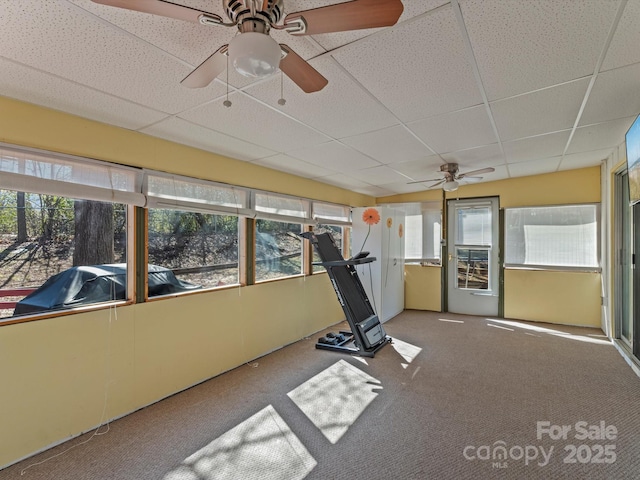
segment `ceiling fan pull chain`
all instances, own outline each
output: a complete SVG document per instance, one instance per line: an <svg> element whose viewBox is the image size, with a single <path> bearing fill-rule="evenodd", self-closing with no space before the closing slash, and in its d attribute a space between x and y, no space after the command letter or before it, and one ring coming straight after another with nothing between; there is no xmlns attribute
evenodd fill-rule
<svg viewBox="0 0 640 480"><path fill-rule="evenodd" d="M283 76L284 74L281 69L281 97L278 101L278 104L282 106L283 106L286 104L286 100L284 99L283 90Z"/></svg>
<svg viewBox="0 0 640 480"><path fill-rule="evenodd" d="M226 98L224 102L223 103L224 106L228 108L231 107L232 103L228 98L229 88L229 57L227 53L226 58L227 67L226 70Z"/></svg>

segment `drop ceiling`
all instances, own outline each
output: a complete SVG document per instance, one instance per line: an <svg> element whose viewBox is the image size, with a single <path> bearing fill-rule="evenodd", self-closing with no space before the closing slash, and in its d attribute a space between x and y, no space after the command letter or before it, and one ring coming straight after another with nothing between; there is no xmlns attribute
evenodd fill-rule
<svg viewBox="0 0 640 480"><path fill-rule="evenodd" d="M348 189L376 197L425 190L432 182L408 184L413 181L437 178L440 164L457 161L462 172L493 166L482 182L599 165L624 139L624 134L640 111L640 0L403 0L404 13L393 27L297 37L273 29L271 34L279 43L286 43L330 81L322 91L307 95L282 74L254 82L230 70L203 89L188 89L179 83L188 73L237 33L235 28L199 25L94 3L89 0L0 0L0 95L33 103ZM284 0L285 14L341 2L334 0ZM222 0L170 0L223 16ZM227 98L233 103L229 109L222 104Z"/></svg>

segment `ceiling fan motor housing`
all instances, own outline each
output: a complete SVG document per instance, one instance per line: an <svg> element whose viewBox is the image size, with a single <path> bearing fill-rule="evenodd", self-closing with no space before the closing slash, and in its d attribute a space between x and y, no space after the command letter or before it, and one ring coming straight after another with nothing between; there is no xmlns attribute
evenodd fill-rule
<svg viewBox="0 0 640 480"><path fill-rule="evenodd" d="M444 173L447 178L450 177L454 177L458 174L459 168L457 163L448 163L440 166L440 171Z"/></svg>
<svg viewBox="0 0 640 480"><path fill-rule="evenodd" d="M237 23L240 28L245 21L249 19L260 19L266 24L266 31L260 33L268 33L270 26L279 22L283 15L284 11L283 0L268 0L266 10L262 10L264 3L260 1L254 3L254 0L222 0L223 6L227 16L232 22ZM251 5L253 2L256 6L254 16L251 12Z"/></svg>

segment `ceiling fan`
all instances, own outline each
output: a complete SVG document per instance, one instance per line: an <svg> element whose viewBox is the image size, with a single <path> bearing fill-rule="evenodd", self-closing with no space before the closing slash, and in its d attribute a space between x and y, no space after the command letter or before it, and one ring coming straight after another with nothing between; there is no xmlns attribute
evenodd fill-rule
<svg viewBox="0 0 640 480"><path fill-rule="evenodd" d="M228 44L222 46L180 82L191 89L205 87L227 68L228 62L242 75L255 78L261 78L275 73L278 68L305 92L310 93L321 90L329 81L285 44L278 44L269 34L271 29L284 30L293 35L311 35L360 29L390 26L396 23L403 11L402 0L352 0L346 2L284 15L284 0L221 0L228 21L216 14L163 0L91 0L96 3L208 25L231 27L237 26L239 33Z"/></svg>
<svg viewBox="0 0 640 480"><path fill-rule="evenodd" d="M458 180L469 179L479 180L483 177L478 177L474 175L495 172L494 168L490 167L479 169L464 173L458 175L459 167L457 163L447 163L440 166L440 172L444 174L444 178L440 179L430 179L408 182L410 184L429 182L436 182L427 188L432 188L441 185L443 186L443 190L448 191L454 191L458 189L459 185Z"/></svg>

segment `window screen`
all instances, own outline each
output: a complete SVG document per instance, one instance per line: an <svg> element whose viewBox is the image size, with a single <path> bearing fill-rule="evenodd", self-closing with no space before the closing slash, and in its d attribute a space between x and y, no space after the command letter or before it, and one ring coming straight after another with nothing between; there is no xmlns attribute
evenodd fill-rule
<svg viewBox="0 0 640 480"><path fill-rule="evenodd" d="M564 206L520 208L506 209L505 214L506 229L505 234L505 264L510 265L598 268L598 205L567 205Z"/></svg>

